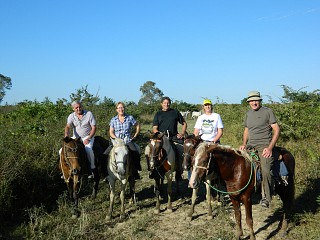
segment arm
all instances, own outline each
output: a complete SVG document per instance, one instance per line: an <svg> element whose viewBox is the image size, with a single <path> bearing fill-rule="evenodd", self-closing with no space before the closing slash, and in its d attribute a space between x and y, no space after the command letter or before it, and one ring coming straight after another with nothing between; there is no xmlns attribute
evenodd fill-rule
<svg viewBox="0 0 320 240"><path fill-rule="evenodd" d="M114 139L115 137L116 139L115 133L115 129L114 128L110 126L109 131L109 133L110 137Z"/></svg>
<svg viewBox="0 0 320 240"><path fill-rule="evenodd" d="M154 133L159 132L158 127L159 126L153 126L152 130L153 132Z"/></svg>
<svg viewBox="0 0 320 240"><path fill-rule="evenodd" d="M68 137L69 136L69 132L71 127L70 125L66 124L64 132L64 137Z"/></svg>
<svg viewBox="0 0 320 240"><path fill-rule="evenodd" d="M223 133L223 128L218 128L218 132L216 136L214 137L213 141L215 144L218 140L219 142L219 139L222 137Z"/></svg>
<svg viewBox="0 0 320 240"><path fill-rule="evenodd" d="M184 121L182 125L182 128L181 133L178 133L177 136L179 139L183 138L186 132L187 127L187 123Z"/></svg>
<svg viewBox="0 0 320 240"><path fill-rule="evenodd" d="M269 142L269 146L263 150L262 156L266 158L270 158L272 155L272 151L279 137L280 133L280 128L278 124L276 123L272 124L271 123L271 127L273 130L273 134L270 144Z"/></svg>
<svg viewBox="0 0 320 240"><path fill-rule="evenodd" d="M140 133L140 129L141 127L139 122L138 121L135 125L136 129L136 131L132 139L135 139L138 135Z"/></svg>
<svg viewBox="0 0 320 240"><path fill-rule="evenodd" d="M192 133L196 136L200 136L199 135L200 130L196 128L194 128L194 132Z"/></svg>
<svg viewBox="0 0 320 240"><path fill-rule="evenodd" d="M249 132L247 127L245 127L243 135L243 143L239 148L240 150L244 150L246 146L248 139Z"/></svg>
<svg viewBox="0 0 320 240"><path fill-rule="evenodd" d="M91 128L91 130L88 136L84 141L83 139L83 142L85 145L89 143L92 137L94 137L94 136L96 132L96 125L92 125Z"/></svg>

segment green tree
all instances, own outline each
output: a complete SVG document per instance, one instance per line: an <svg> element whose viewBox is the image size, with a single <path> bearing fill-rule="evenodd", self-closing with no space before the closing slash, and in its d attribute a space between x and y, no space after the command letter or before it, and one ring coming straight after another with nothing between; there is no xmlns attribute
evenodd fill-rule
<svg viewBox="0 0 320 240"><path fill-rule="evenodd" d="M156 85L155 83L151 81L146 81L140 88L141 93L142 91L142 95L138 103L139 104L146 104L148 105L153 104L157 102L162 98L164 94L163 93L160 89L155 86Z"/></svg>
<svg viewBox="0 0 320 240"><path fill-rule="evenodd" d="M281 85L281 86L284 91L284 95L281 97L285 100L282 101L286 103L291 102L301 102L299 103L308 102L315 102L320 103L320 89L317 89L312 92L303 91L301 90L307 87L300 88L299 90L295 90L285 85Z"/></svg>
<svg viewBox="0 0 320 240"><path fill-rule="evenodd" d="M0 103L1 103L5 95L6 88L7 90L11 89L12 85L11 78L3 75L1 73L0 76Z"/></svg>
<svg viewBox="0 0 320 240"><path fill-rule="evenodd" d="M77 101L81 101L82 104L86 106L90 106L94 105L98 103L100 99L98 95L94 96L93 94L89 93L88 89L88 85L84 86L86 87L81 87L81 89L77 89L76 92L77 93L71 93L70 96L71 102L77 100Z"/></svg>

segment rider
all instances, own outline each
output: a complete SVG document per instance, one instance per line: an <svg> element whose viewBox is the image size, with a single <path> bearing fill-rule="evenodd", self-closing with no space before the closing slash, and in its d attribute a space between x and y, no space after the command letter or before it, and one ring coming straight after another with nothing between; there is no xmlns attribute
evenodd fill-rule
<svg viewBox="0 0 320 240"><path fill-rule="evenodd" d="M209 99L204 99L203 104L203 108L204 114L203 114L198 117L194 127L194 135L197 136L201 135L201 140L216 143L220 143L220 139L223 134L223 129L224 127L221 118L219 114L213 112L212 101Z"/></svg>
<svg viewBox="0 0 320 240"><path fill-rule="evenodd" d="M92 173L88 178L92 178L97 174L97 170L95 164L95 159L93 149L94 140L94 136L96 132L96 121L94 116L91 111L84 110L80 101L72 101L71 105L74 112L69 115L67 119L67 123L65 127L64 134L65 137L69 136L70 129L72 129L73 134L72 138L78 138L80 137L85 147L85 151L86 151ZM60 148L59 154L61 154L61 150Z"/></svg>
<svg viewBox="0 0 320 240"><path fill-rule="evenodd" d="M153 121L153 127L152 129L153 133L160 132L165 132L169 131L172 135L172 138L174 149L176 149L178 153L176 172L176 180L182 180L182 176L183 171L182 166L183 146L183 138L186 132L187 124L185 120L182 116L180 112L174 109L170 108L171 103L171 99L166 96L161 99L161 103L162 109L155 114ZM148 144L145 149L146 160L149 156L150 148ZM178 122L183 126L180 134L178 131Z"/></svg>
<svg viewBox="0 0 320 240"><path fill-rule="evenodd" d="M244 124L243 143L238 149L242 150L246 149L246 146L251 146L255 148L258 152L259 157L261 165L262 181L262 193L261 206L268 208L271 201L271 190L272 182L271 173L274 160L274 156L273 151L275 145L279 137L280 133L280 128L276 120L276 118L271 108L262 107L262 99L259 91L251 91L248 95L247 101L250 105L251 109L247 111L245 118Z"/></svg>
<svg viewBox="0 0 320 240"><path fill-rule="evenodd" d="M117 116L113 117L110 121L109 133L111 138L119 138L123 139L125 144L127 145L133 157L135 169L134 170L134 176L136 180L141 178L138 171L141 171L140 156L140 149L138 144L134 142L140 132L140 123L136 121L134 117L125 113L125 106L123 102L118 102L116 105ZM112 148L112 142L104 153L105 155L109 155ZM131 137L132 129L135 128L135 133Z"/></svg>

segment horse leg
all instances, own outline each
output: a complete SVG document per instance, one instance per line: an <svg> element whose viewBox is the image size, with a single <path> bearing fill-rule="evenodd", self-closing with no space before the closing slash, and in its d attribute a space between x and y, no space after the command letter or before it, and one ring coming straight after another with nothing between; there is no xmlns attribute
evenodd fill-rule
<svg viewBox="0 0 320 240"><path fill-rule="evenodd" d="M190 210L187 217L191 222L193 214L194 213L195 205L197 197L198 192L198 188L194 188L192 191L192 201Z"/></svg>
<svg viewBox="0 0 320 240"><path fill-rule="evenodd" d="M125 196L126 182L124 185L122 182L121 187L120 198L121 202L120 217L120 219L123 219L125 216Z"/></svg>
<svg viewBox="0 0 320 240"><path fill-rule="evenodd" d="M172 174L171 174L167 176L167 181L168 185L167 192L168 196L167 211L171 213L172 211Z"/></svg>
<svg viewBox="0 0 320 240"><path fill-rule="evenodd" d="M156 207L154 212L156 213L154 214L159 214L160 212L160 189L158 188L162 187L160 185L160 179L161 178L157 177L155 179L154 191L156 196Z"/></svg>
<svg viewBox="0 0 320 240"><path fill-rule="evenodd" d="M95 199L97 195L99 184L100 179L100 175L98 169L99 168L95 168L93 171L94 177L94 185L92 194L92 198Z"/></svg>
<svg viewBox="0 0 320 240"><path fill-rule="evenodd" d="M237 200L233 198L231 198L232 203L234 211L237 228L236 226L236 239L240 240L243 233L241 222L241 214L240 201Z"/></svg>
<svg viewBox="0 0 320 240"><path fill-rule="evenodd" d="M208 219L212 219L213 217L212 211L211 200L211 189L209 185L210 182L211 184L210 180L207 180L208 185L207 183L206 186L206 197L208 208Z"/></svg>
<svg viewBox="0 0 320 240"><path fill-rule="evenodd" d="M243 200L245 208L246 216L246 223L249 229L250 233L250 240L256 240L253 228L253 224L252 211L252 204L250 195L249 197L248 197L244 197Z"/></svg>
<svg viewBox="0 0 320 240"><path fill-rule="evenodd" d="M130 203L128 204L136 204L135 188L135 180L133 176L130 176L129 178L130 198Z"/></svg>
<svg viewBox="0 0 320 240"><path fill-rule="evenodd" d="M107 221L111 220L112 217L113 207L115 195L114 193L115 189L115 179L109 178L110 192L110 204L107 216L106 217L106 221Z"/></svg>

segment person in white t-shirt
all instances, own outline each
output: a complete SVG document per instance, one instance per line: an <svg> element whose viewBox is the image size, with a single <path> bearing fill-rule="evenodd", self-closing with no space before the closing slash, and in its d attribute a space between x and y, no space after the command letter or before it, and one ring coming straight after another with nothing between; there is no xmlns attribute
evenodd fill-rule
<svg viewBox="0 0 320 240"><path fill-rule="evenodd" d="M204 113L198 117L194 127L194 133L195 137L200 135L202 140L204 141L216 143L220 143L220 138L222 137L223 133L223 128L224 128L222 120L219 114L218 113L214 113L213 110L212 101L209 99L204 99L203 104L203 109Z"/></svg>

